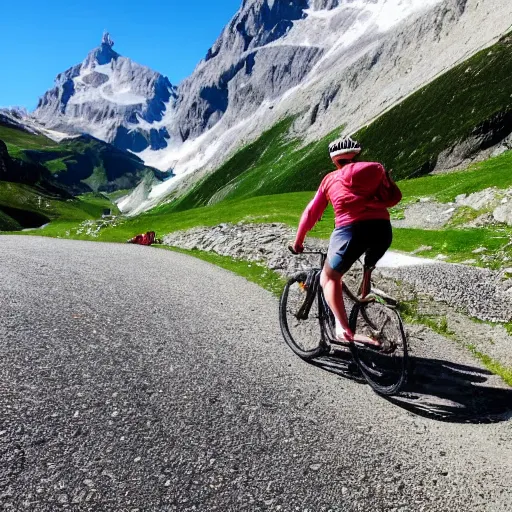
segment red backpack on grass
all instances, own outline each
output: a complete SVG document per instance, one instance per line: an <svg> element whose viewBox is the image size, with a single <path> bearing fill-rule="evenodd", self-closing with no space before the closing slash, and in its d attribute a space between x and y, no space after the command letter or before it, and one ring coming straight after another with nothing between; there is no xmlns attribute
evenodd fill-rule
<svg viewBox="0 0 512 512"><path fill-rule="evenodd" d="M155 241L156 235L154 231L150 231L143 234L139 234L126 242L129 243L133 243L135 244L149 246L156 242Z"/></svg>

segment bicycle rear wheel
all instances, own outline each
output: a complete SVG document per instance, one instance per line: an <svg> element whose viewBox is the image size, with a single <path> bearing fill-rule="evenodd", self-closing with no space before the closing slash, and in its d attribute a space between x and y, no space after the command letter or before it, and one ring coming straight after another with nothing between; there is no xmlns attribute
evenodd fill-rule
<svg viewBox="0 0 512 512"><path fill-rule="evenodd" d="M396 394L403 386L407 380L408 360L408 352L407 341L401 318L397 310L379 302L372 302L367 304L357 304L352 310L350 324L353 331L377 339L381 344L382 349L376 349L369 346L354 343L350 345L353 356L366 380L375 391L384 395Z"/></svg>
<svg viewBox="0 0 512 512"><path fill-rule="evenodd" d="M305 287L308 280L308 272L301 272L292 277L285 286L280 300L279 315L281 331L286 342L295 353L304 359L311 359L323 353L324 349L323 336L320 321L319 289L309 290ZM311 302L310 307L305 307L308 298ZM314 291L314 297L310 294Z"/></svg>

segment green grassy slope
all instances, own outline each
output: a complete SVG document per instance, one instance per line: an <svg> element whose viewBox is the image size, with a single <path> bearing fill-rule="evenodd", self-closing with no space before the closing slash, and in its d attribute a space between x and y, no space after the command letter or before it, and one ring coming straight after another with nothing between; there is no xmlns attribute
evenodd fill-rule
<svg viewBox="0 0 512 512"><path fill-rule="evenodd" d="M0 208L0 231L16 231L21 230L23 226L19 222L2 210Z"/></svg>
<svg viewBox="0 0 512 512"><path fill-rule="evenodd" d="M25 159L24 150L29 149L41 150L46 149L56 149L60 146L55 142L43 135L36 135L4 125L0 121L0 140L2 140L6 143L10 156L16 158Z"/></svg>
<svg viewBox="0 0 512 512"><path fill-rule="evenodd" d="M42 135L36 135L0 123L0 139L6 143L8 152L12 160L11 174L6 178L17 182L0 181L0 230L15 230L24 227L36 227L52 220L60 219L70 224L86 219L97 218L105 208L116 209L107 196L91 194L100 191L113 192L133 188L148 174L164 177L163 173L148 167L136 156L89 136L83 136L57 143ZM80 196L74 201L67 201L67 192ZM26 168L31 168L31 173L21 173Z"/></svg>
<svg viewBox="0 0 512 512"><path fill-rule="evenodd" d="M264 133L255 141L240 150L219 168L194 186L190 191L174 203L172 209L176 211L217 203L222 200L309 190L315 188L327 171L333 167L326 150L327 145L334 135L330 134L321 140L301 148L299 139L292 139L286 136L294 119L289 118L282 121Z"/></svg>
<svg viewBox="0 0 512 512"><path fill-rule="evenodd" d="M175 211L172 204L166 204L133 218L127 218L116 226L101 229L98 236L90 237L76 225L54 223L40 233L50 236L70 236L75 238L122 242L138 233L154 229L159 236L175 231L200 226L213 226L221 223L252 222L282 222L293 228L297 227L301 213L315 193L310 191L261 196L244 199L226 200L211 206ZM497 226L492 228L428 230L412 229L395 229L393 245L394 250L415 251L424 245L431 248L420 253L424 256L446 255L450 261L462 261L474 258L473 250L484 246L489 254L496 254L498 259L487 264L493 268L500 265L499 257L507 255L512 258L512 248L507 246L512 234L512 228ZM457 194L475 192L494 184L503 187L512 186L512 150L500 156L472 166L470 170L459 173L427 176L400 182L406 203L427 195L441 201L451 201ZM330 206L310 235L319 238L329 238L334 222L333 211Z"/></svg>
<svg viewBox="0 0 512 512"><path fill-rule="evenodd" d="M508 151L498 156L470 166L465 170L443 174L426 176L418 178L400 181L399 184L405 200L420 197L431 197L440 202L451 202L460 194L468 194L492 187L503 189L512 187L512 151Z"/></svg>
<svg viewBox="0 0 512 512"><path fill-rule="evenodd" d="M41 189L23 184L0 181L0 231L11 231L21 229L21 227L37 227L47 222L62 220L68 225L75 225L83 220L100 218L104 209L109 208L118 213L117 208L111 203L109 199L101 194L91 193L70 199L65 199Z"/></svg>
<svg viewBox="0 0 512 512"><path fill-rule="evenodd" d="M84 135L73 139L63 140L57 149L47 148L24 150L24 157L32 162L40 164L48 168L56 180L76 193L91 191L102 191L111 192L119 189L134 188L147 173L152 173L158 176L164 176L158 171L148 167L135 155L118 149L111 145L89 136Z"/></svg>
<svg viewBox="0 0 512 512"><path fill-rule="evenodd" d="M115 242L123 242L138 233L154 230L159 236L179 230L200 226L214 226L221 223L252 222L262 222L267 223L282 222L296 229L302 211L312 197L312 192L302 192L258 197L241 200L224 201L216 205L178 212L169 212L169 205L127 220L117 226L103 228L97 237L89 236L76 225L54 223L38 234L53 236L70 236L74 238ZM474 257L473 250L485 246L490 253L496 253L505 249L512 254L512 249L506 249L512 230L504 228L494 229L474 229L423 230L415 229L395 229L392 249L410 252L424 246L430 246L429 251L423 251L421 255L432 256L441 253L447 256L450 261L462 261ZM334 221L332 208L329 207L324 216L309 236L327 239L332 232Z"/></svg>
<svg viewBox="0 0 512 512"><path fill-rule="evenodd" d="M366 156L370 159L377 159L395 171L395 176L402 178L425 173L429 171L442 151L469 137L476 128L492 122L498 114L512 114L512 36L507 36L493 46L480 52L427 85L371 124L356 134L367 149Z"/></svg>
<svg viewBox="0 0 512 512"><path fill-rule="evenodd" d="M153 168L148 167L135 155L118 149L111 145L87 135L65 140L60 143L55 142L42 135L36 135L0 124L0 140L5 141L10 157L46 167L56 181L74 193L78 194L93 191L101 191L112 192L119 189L134 188L147 173L151 173L161 178L165 175Z"/></svg>

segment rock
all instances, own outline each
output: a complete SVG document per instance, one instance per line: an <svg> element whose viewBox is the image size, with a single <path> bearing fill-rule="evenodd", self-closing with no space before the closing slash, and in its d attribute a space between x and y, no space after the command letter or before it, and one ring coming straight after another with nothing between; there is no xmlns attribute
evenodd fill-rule
<svg viewBox="0 0 512 512"><path fill-rule="evenodd" d="M236 225L222 225L222 231L217 228L196 228L186 232L174 232L163 238L165 244L186 248L192 246L200 250L212 250L220 254L251 261L263 261L267 267L284 275L290 275L301 269L310 267L314 264L318 264L318 257L305 256L298 258L291 255L287 248L288 241L294 238L296 232L284 224L244 224L240 223ZM325 249L328 241L320 241L321 246ZM312 244L319 243L313 240Z"/></svg>
<svg viewBox="0 0 512 512"><path fill-rule="evenodd" d="M503 273L484 269L440 262L434 264L395 268L379 268L378 271L383 277L408 283L416 289L467 313L480 320L507 322L512 316L512 294L507 283L503 283ZM260 262L284 276L289 276L300 270L308 269L319 264L317 256L304 255L300 257L293 256L287 249L287 242L295 236L296 231L283 224L240 224L223 226L222 235L214 228L196 228L189 231L172 233L164 237L164 243L181 247L194 243L200 251L212 247L230 256ZM314 249L327 249L328 240L318 240L307 238L308 246ZM243 252L239 253L239 248L229 248L232 240L241 238L243 242ZM355 265L347 276L347 280L359 280L359 274ZM215 242L220 235L225 237L224 247L220 247ZM478 254L488 251L484 246L473 251ZM447 257L443 255L438 256L440 260ZM474 258L466 263L475 263ZM493 254L489 258L502 256ZM266 239L266 243L261 243L261 239ZM429 250L430 247L417 249Z"/></svg>
<svg viewBox="0 0 512 512"><path fill-rule="evenodd" d="M58 502L62 504L68 503L69 500L67 495L65 494L60 494L58 497Z"/></svg>
<svg viewBox="0 0 512 512"><path fill-rule="evenodd" d="M479 210L499 204L504 191L498 189L494 187L488 188L468 195L458 196L455 201L458 206L465 206L470 207L476 210Z"/></svg>
<svg viewBox="0 0 512 512"><path fill-rule="evenodd" d="M512 225L512 202L508 202L500 205L493 211L493 217L496 221L504 223L508 225Z"/></svg>
<svg viewBox="0 0 512 512"><path fill-rule="evenodd" d="M421 201L410 205L405 208L404 213L405 219L395 220L392 223L394 227L429 229L437 229L443 227L452 217L456 209L455 207L447 208L447 204L419 200Z"/></svg>
<svg viewBox="0 0 512 512"><path fill-rule="evenodd" d="M432 250L432 247L430 246L425 246L423 245L411 252L412 255L414 255L418 253Z"/></svg>
<svg viewBox="0 0 512 512"><path fill-rule="evenodd" d="M492 214L493 213L486 213L479 216L475 219L471 221L464 224L464 227L468 228L479 227L483 227L491 225L496 223L496 222Z"/></svg>

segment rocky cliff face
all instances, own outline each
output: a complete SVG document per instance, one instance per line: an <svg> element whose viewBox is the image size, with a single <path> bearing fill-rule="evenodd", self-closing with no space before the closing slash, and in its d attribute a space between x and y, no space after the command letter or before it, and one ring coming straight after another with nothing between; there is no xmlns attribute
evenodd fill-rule
<svg viewBox="0 0 512 512"><path fill-rule="evenodd" d="M211 128L225 115L226 128L252 114L264 103L277 100L287 92L302 83L315 66L343 36L352 30L364 32L371 29L371 13L364 8L369 5L384 4L391 0L358 0L354 1L326 0L301 0L294 2L283 0L246 0L191 76L180 85L178 101L172 131L183 141L195 138ZM404 3L414 5L416 0L408 0ZM375 15L382 13L375 11Z"/></svg>
<svg viewBox="0 0 512 512"><path fill-rule="evenodd" d="M55 81L55 87L44 94L33 114L37 121L47 128L70 133L87 133L105 141L112 143L119 148L140 151L149 148L156 150L165 147L169 136L165 126L160 124L167 110L172 110L176 95L176 90L166 77L121 55L113 50L113 42L109 35L105 34L99 47L90 52L83 62L58 75Z"/></svg>
<svg viewBox="0 0 512 512"><path fill-rule="evenodd" d="M176 116L174 122L175 130L182 141L199 136L218 122L229 108L244 116L249 114L268 97L277 97L302 80L322 54L322 49L317 47L275 46L276 42L288 33L296 20L304 19L308 4L307 0L292 2L281 0L246 0L239 11L225 28L220 36L191 76L180 85Z"/></svg>
<svg viewBox="0 0 512 512"><path fill-rule="evenodd" d="M231 150L252 139L284 117L296 115L295 133L311 141L344 124L346 133L354 131L423 85L483 47L491 44L510 27L512 4L507 0L312 0L295 2L262 0L247 0L191 76L180 85L176 109L168 128L172 139L185 142L156 153L145 152L143 156L149 164L164 168L172 165L178 175L203 167L216 167Z"/></svg>

